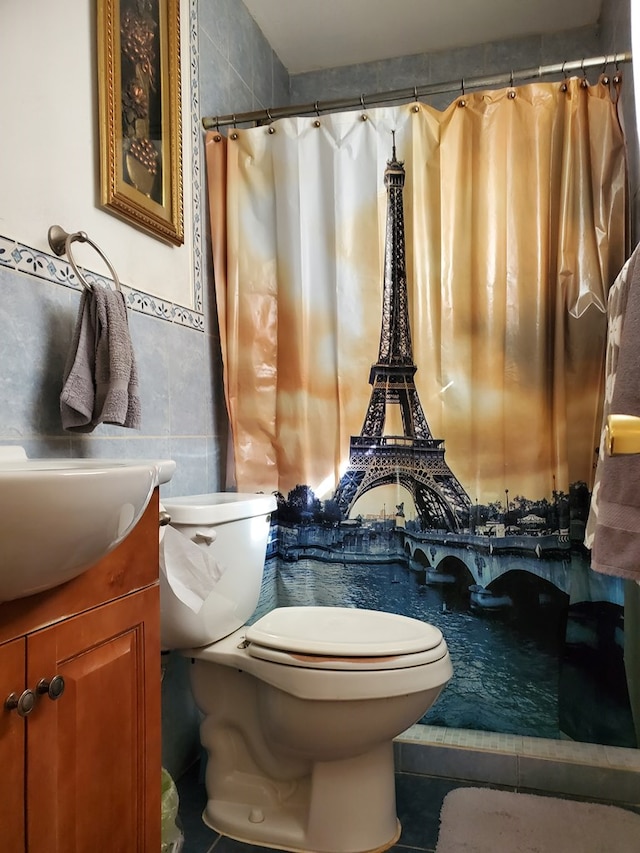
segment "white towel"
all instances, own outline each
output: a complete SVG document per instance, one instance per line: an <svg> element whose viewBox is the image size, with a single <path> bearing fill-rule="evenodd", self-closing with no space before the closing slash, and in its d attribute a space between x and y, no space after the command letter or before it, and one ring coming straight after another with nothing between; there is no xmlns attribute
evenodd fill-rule
<svg viewBox="0 0 640 853"><path fill-rule="evenodd" d="M134 428L140 427L140 406L135 359L129 332L126 304L122 292L97 285L90 290L83 290L72 344L65 369L60 404L63 429L76 432L92 432L99 423L107 423Z"/></svg>

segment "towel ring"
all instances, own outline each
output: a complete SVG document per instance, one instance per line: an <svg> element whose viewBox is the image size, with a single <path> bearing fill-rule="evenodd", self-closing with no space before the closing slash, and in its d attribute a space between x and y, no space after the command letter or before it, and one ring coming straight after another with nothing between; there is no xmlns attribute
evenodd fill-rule
<svg viewBox="0 0 640 853"><path fill-rule="evenodd" d="M66 253L69 262L81 285L89 291L93 290L93 285L87 281L76 264L71 251L71 244L76 241L89 244L100 256L110 271L116 290L121 290L120 283L116 271L101 249L89 238L85 232L81 231L71 233L67 232L58 225L54 225L49 228L48 235L49 244L53 252L60 257Z"/></svg>

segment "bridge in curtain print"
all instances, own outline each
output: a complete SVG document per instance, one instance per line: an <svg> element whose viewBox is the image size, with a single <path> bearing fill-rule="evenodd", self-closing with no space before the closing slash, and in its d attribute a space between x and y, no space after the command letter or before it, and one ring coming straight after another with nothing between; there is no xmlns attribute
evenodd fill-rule
<svg viewBox="0 0 640 853"><path fill-rule="evenodd" d="M479 588L476 592L478 605L484 604L492 606L491 592L486 589L511 572L527 572L568 595L570 588L572 567L571 552L571 543L567 534L550 534L537 537L522 535L509 535L502 537L493 537L463 534L414 534L406 531L403 535L403 550L413 570L423 574L425 583L436 584L455 583L464 569L473 579L473 583Z"/></svg>
<svg viewBox="0 0 640 853"><path fill-rule="evenodd" d="M368 565L373 572L377 567L400 562L409 568L420 584L456 588L465 593L471 588L472 603L487 609L500 604L496 597L506 589L528 585L535 597L546 592L577 596L577 600L588 600L590 588L598 584L598 577L590 572L587 555L571 541L568 532L548 532L533 536L523 532L506 535L480 535L467 530L458 532L419 530L417 525L406 525L397 517L384 520L355 520L333 525L307 523L303 525L280 523L274 536L272 554L278 553L289 563L310 560L322 563L342 563L347 571L350 565ZM585 587L581 595L579 588L582 582Z"/></svg>
<svg viewBox="0 0 640 853"><path fill-rule="evenodd" d="M422 531L395 525L397 519L382 522L349 523L332 526L309 523L303 525L280 523L274 531L268 556L280 555L290 566L294 577L297 572L295 564L309 560L319 563L339 563L347 573L350 566L363 565L371 571L383 570L386 565L402 564L413 574L420 585L456 590L465 597L470 595L472 607L487 611L509 608L516 598L533 606L544 606L570 594L573 603L593 599L618 603L615 591L605 582L609 579L590 570L587 552L571 540L567 532L543 533L535 536L524 533L500 536L479 535L470 532Z"/></svg>

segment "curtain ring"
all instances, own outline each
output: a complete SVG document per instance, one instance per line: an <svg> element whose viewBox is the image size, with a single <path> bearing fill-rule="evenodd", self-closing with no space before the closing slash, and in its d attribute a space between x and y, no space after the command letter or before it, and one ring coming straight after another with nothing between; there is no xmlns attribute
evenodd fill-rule
<svg viewBox="0 0 640 853"><path fill-rule="evenodd" d="M582 88L587 88L588 86L588 82L584 65L584 57L581 62L582 79L581 84Z"/></svg>
<svg viewBox="0 0 640 853"><path fill-rule="evenodd" d="M320 115L319 107L318 105L318 101L315 101L314 105L314 109L318 118Z"/></svg>
<svg viewBox="0 0 640 853"><path fill-rule="evenodd" d="M366 106L364 98L364 94L361 94L360 98L360 102L363 109L366 109Z"/></svg>
<svg viewBox="0 0 640 853"><path fill-rule="evenodd" d="M238 129L237 128L236 114L233 114L232 117L232 121L234 129Z"/></svg>
<svg viewBox="0 0 640 853"><path fill-rule="evenodd" d="M618 54L615 54L615 67L616 71L615 75L613 79L614 86L620 85L622 81L622 77L620 72L619 63L619 59Z"/></svg>
<svg viewBox="0 0 640 853"><path fill-rule="evenodd" d="M418 102L418 93L417 86L414 85L414 101Z"/></svg>
<svg viewBox="0 0 640 853"><path fill-rule="evenodd" d="M464 82L464 78L461 78L461 93L464 98L465 93Z"/></svg>
<svg viewBox="0 0 640 853"><path fill-rule="evenodd" d="M513 70L511 70L510 75L510 87L513 88L514 80L514 74Z"/></svg>
<svg viewBox="0 0 640 853"><path fill-rule="evenodd" d="M564 81L561 86L561 91L563 92L567 92L568 90L567 77L565 70L566 61L563 61L562 66L561 72L562 72L564 79Z"/></svg>

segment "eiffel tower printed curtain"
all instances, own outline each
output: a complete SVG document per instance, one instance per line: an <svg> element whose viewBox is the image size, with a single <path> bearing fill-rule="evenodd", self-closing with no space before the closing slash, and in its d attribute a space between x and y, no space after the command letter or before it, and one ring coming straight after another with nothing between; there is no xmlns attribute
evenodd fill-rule
<svg viewBox="0 0 640 853"><path fill-rule="evenodd" d="M238 491L272 491L307 510L294 522L279 514L278 604L341 604L397 610L439 624L451 649L455 675L426 722L528 734L628 745L629 713L623 674L613 686L592 681L593 673L623 672L617 639L622 617L622 584L589 571L589 554L582 543L601 425L608 292L625 260L626 184L623 136L607 84L574 79L464 95L442 112L420 103L356 112L278 120L272 126L207 134L206 149L216 291L226 398L233 440L233 471ZM482 623L481 616L499 611L515 633L503 623ZM611 696L612 722L594 710Z"/></svg>
<svg viewBox="0 0 640 853"><path fill-rule="evenodd" d="M406 257L406 286L416 390L433 437L446 439L447 461L472 502L500 501L506 488L531 496L548 496L576 481L590 482L599 437L607 291L625 260L625 168L621 130L606 85L583 86L578 78L567 81L568 91L553 82L467 95L441 113L420 103L355 113L280 120L271 127L235 131L229 141L212 132L207 141L216 282L226 393L232 428L237 488L288 491L300 482L330 494L348 466L351 436L360 435L371 394L369 373L378 356L383 302L387 199L383 176L392 152L392 131L406 177L403 192ZM403 429L388 406L386 432L402 434Z"/></svg>

